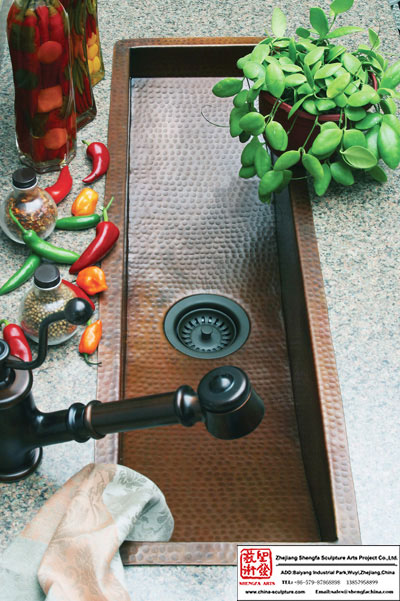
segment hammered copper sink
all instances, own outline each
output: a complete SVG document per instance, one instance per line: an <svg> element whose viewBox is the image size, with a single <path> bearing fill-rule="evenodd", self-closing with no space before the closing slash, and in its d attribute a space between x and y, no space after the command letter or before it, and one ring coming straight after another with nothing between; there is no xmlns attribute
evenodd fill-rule
<svg viewBox="0 0 400 601"><path fill-rule="evenodd" d="M201 423L191 428L168 426L107 437L96 443L96 461L117 461L150 477L164 493L176 522L171 543L126 543L123 548L124 563L182 563L235 564L237 542L359 543L360 538L342 407L313 222L306 186L301 181L277 198L273 206L262 206L257 197L257 181L237 178L242 146L224 127L228 119L232 99L215 99L210 89L223 76L236 75L236 60L257 40L253 39L146 39L121 41L115 46L108 141L112 160L106 183L106 197L116 196L110 217L121 227L122 239L103 264L110 287L99 303L104 334L100 349L98 397L103 402L171 391L184 383L196 388L200 378L214 367L231 364L244 369L265 405L265 419L251 435L237 440L225 441L212 438ZM206 293L221 295L238 303L250 319L250 334L242 348L223 358L201 358L188 356L169 343L164 334L164 320L169 308L184 297Z"/></svg>

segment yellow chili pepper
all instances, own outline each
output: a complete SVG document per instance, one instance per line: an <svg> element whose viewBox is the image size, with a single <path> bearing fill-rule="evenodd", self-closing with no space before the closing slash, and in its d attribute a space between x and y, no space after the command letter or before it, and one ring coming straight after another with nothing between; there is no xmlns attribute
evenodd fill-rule
<svg viewBox="0 0 400 601"><path fill-rule="evenodd" d="M87 267L79 272L77 277L76 284L81 288L89 295L93 295L108 289L106 282L105 275L104 271L100 268L96 266Z"/></svg>
<svg viewBox="0 0 400 601"><path fill-rule="evenodd" d="M88 187L84 187L78 195L75 200L71 208L71 213L75 216L92 215L95 211L98 199L98 193L94 190Z"/></svg>
<svg viewBox="0 0 400 601"><path fill-rule="evenodd" d="M93 323L89 323L83 333L80 342L79 347L79 351L84 357L85 361L89 364L93 365L97 365L100 363L93 363L88 360L88 355L92 355L98 347L102 334L102 320L98 320Z"/></svg>

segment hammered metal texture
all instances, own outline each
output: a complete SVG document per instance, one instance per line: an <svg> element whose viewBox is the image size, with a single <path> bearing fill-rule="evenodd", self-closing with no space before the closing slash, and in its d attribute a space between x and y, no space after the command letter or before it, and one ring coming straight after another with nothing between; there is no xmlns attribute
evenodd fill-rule
<svg viewBox="0 0 400 601"><path fill-rule="evenodd" d="M130 118L128 98L129 49L136 46L189 46L204 45L224 44L218 51L227 65L226 75L234 74L233 44L254 44L256 39L198 39L129 40L116 44L110 112L109 141L113 157L106 183L106 195L119 193L129 209L129 228L126 214L114 210L112 216L123 232L123 241L103 263L114 279L100 306L105 331L99 352L104 366L99 370L98 398L103 401L171 390L185 382L195 387L202 375L214 366L232 363L245 369L267 408L263 425L253 434L243 440L227 442L213 440L200 425L193 428L172 427L123 435L118 448L116 435L96 442L96 461L123 461L156 481L165 493L176 520L174 540L191 542L149 543L128 543L122 547L125 563L236 563L236 544L222 541L318 542L321 538L304 471L295 415L280 296L273 210L257 203L255 182L237 180L240 145L230 139L226 130L213 127L201 118L201 111L213 122L226 122L230 100L224 112L209 93L213 81L195 76L181 85L171 79L136 79L132 116L129 200L126 196L127 160L126 128ZM336 531L340 542L358 542L359 534L342 409L314 231L308 197L299 199L292 195L300 262L298 269L304 281L306 315L309 320L318 397L309 401L324 416L301 432L301 438L320 427L319 438L328 444L319 451L327 457L322 506L328 498L327 511L318 510L318 519L331 519L329 506L333 503L336 522L328 526L328 531ZM163 337L162 322L168 307L183 296L201 292L224 294L240 303L251 317L252 329L248 342L239 352L219 361L191 359L174 350ZM313 490L313 464L307 460L307 476ZM290 287L283 295L291 296ZM215 74L221 76L219 64Z"/></svg>
<svg viewBox="0 0 400 601"><path fill-rule="evenodd" d="M329 471L331 480L337 532L340 536L340 544L356 544L361 542L355 495L351 471L345 422L334 350L332 345L328 312L320 267L318 247L313 224L312 213L306 185L303 184L292 190L292 212L301 264L305 303L307 307L312 352L315 359L315 367L325 443L329 460Z"/></svg>
<svg viewBox="0 0 400 601"><path fill-rule="evenodd" d="M178 426L125 434L122 439L122 462L154 480L164 493L175 520L173 541L226 541L247 540L316 541L320 539L307 484L299 445L281 311L279 277L273 209L258 202L256 181L238 180L237 173L242 147L225 129L211 125L201 116L202 110L214 122L224 124L228 120L231 101L221 102L210 91L219 78L157 78L133 80L131 113L129 199L127 322L125 394L130 396L160 393L186 383L195 387L206 372L227 362L244 369L266 406L266 418L254 434L240 440L223 441L212 438L201 423L190 429ZM190 295L205 292L219 294L237 301L249 315L251 326L250 336L242 349L223 360L203 360L189 357L173 348L166 339L163 329L164 315L175 302Z"/></svg>

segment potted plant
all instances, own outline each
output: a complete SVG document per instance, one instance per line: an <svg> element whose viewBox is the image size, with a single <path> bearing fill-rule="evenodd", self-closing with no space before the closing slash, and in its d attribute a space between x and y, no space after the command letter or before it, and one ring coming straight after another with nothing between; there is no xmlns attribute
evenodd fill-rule
<svg viewBox="0 0 400 601"><path fill-rule="evenodd" d="M400 81L400 61L388 67L388 62L378 51L380 44L379 37L373 29L368 29L369 45L361 44L353 52L337 41L341 38L362 31L361 27L351 26L335 27L337 17L351 8L354 0L334 0L330 5L330 15L318 7L310 9L310 29L299 27L296 31L297 38L286 36L286 17L278 7L272 13L272 35L268 35L247 54L238 60L237 67L244 72L242 78L227 77L213 86L213 93L219 97L233 97L233 108L230 114L230 134L246 144L242 152L239 175L244 178L259 177L259 197L262 202L270 202L272 193L283 189L293 177L293 169L300 164L312 179L316 193L323 196L332 180L347 186L354 184L354 172L366 172L378 182L385 182L387 177L380 160L394 170L400 162L400 122L397 118L394 98L400 98L395 90ZM272 163L268 147L280 157Z"/></svg>

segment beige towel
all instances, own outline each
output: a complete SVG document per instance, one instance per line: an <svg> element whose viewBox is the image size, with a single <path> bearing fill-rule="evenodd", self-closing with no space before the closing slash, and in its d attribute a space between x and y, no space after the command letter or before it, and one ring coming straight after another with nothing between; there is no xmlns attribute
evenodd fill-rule
<svg viewBox="0 0 400 601"><path fill-rule="evenodd" d="M123 466L103 464L89 464L69 480L48 500L35 517L5 552L0 561L0 601L128 601L130 598L124 584L123 568L118 549L124 540L151 541L168 541L173 531L173 519L162 493L148 478Z"/></svg>

